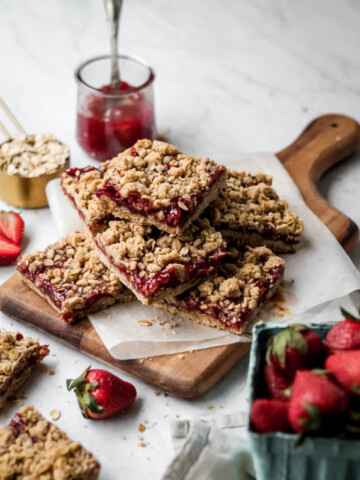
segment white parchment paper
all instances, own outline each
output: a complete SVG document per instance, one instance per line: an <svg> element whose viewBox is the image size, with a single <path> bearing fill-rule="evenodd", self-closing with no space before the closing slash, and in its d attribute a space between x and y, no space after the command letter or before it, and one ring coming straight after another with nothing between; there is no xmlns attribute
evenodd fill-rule
<svg viewBox="0 0 360 480"><path fill-rule="evenodd" d="M289 323L296 321L335 321L339 319L338 306L342 303L350 309L354 309L354 299L347 296L360 288L360 274L338 242L328 229L305 204L297 187L285 169L273 154L265 153L216 156L216 160L231 169L244 170L252 173L261 172L274 176L273 185L280 197L286 200L293 211L304 220L304 234L299 251L295 254L285 254L285 306L282 310L282 321ZM120 359L128 359L167 354L251 340L249 335L238 336L196 324L190 320L177 318L155 309L144 306L138 301L130 304L115 305L105 310L90 315L89 318L103 342L113 356ZM48 183L47 192L50 207L59 235L63 236L83 227L75 211L68 203L60 189L58 179ZM263 312L259 315L258 320L279 320L276 309ZM140 326L138 320L149 320L153 324L148 327ZM175 322L176 328L166 328L166 322Z"/></svg>

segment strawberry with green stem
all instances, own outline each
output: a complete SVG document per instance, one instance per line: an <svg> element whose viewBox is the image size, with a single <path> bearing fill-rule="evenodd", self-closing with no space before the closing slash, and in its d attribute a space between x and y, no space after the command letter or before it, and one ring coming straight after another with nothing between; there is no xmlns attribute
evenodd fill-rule
<svg viewBox="0 0 360 480"><path fill-rule="evenodd" d="M339 322L330 329L326 337L325 344L330 353L339 353L344 351L360 349L360 318L353 315L341 307L340 309L345 319ZM359 316L360 314L360 306L359 308Z"/></svg>
<svg viewBox="0 0 360 480"><path fill-rule="evenodd" d="M136 396L136 390L133 385L120 379L120 378L105 370L99 369L91 370L90 365L78 379L68 379L66 383L68 391L75 390L79 406L84 417L96 419L105 418L109 417L127 408L134 403Z"/></svg>
<svg viewBox="0 0 360 480"><path fill-rule="evenodd" d="M294 378L296 371L310 368L321 365L324 352L324 347L321 337L313 331L304 325L300 324L293 324L284 329L274 336L269 339L266 355L266 361L267 365L275 365L280 372L290 379Z"/></svg>

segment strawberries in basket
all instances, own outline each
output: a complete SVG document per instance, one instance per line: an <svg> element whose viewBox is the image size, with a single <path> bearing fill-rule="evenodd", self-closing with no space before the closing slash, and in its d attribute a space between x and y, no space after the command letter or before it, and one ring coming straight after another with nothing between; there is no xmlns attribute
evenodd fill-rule
<svg viewBox="0 0 360 480"><path fill-rule="evenodd" d="M344 319L330 328L324 340L315 332L306 326L298 324L291 325L269 339L265 358L264 377L268 398L254 400L251 411L251 428L259 433L276 432L294 432L304 435L321 435L360 436L360 319L341 308Z"/></svg>

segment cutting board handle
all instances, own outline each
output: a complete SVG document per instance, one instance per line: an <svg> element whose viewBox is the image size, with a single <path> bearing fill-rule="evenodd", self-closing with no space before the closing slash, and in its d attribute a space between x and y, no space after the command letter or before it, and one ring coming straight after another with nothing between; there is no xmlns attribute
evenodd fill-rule
<svg viewBox="0 0 360 480"><path fill-rule="evenodd" d="M321 116L310 123L296 140L289 146L276 154L287 170L299 188L306 203L319 218L326 224L342 245L346 251L350 251L357 241L359 234L359 230L356 224L348 217L326 202L317 189L317 184L322 175L335 164L355 153L360 145L360 126L354 119L342 115L331 114Z"/></svg>

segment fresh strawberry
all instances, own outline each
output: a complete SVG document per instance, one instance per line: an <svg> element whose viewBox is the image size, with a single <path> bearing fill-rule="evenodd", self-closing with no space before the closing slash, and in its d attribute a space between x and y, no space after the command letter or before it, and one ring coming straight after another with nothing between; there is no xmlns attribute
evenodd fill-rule
<svg viewBox="0 0 360 480"><path fill-rule="evenodd" d="M287 376L275 365L271 365L265 364L264 371L265 381L270 398L279 400L288 401L290 395L287 395L287 392L293 380Z"/></svg>
<svg viewBox="0 0 360 480"><path fill-rule="evenodd" d="M345 310L341 308L341 311L345 318L345 320L339 322L330 329L326 337L325 344L330 353L339 353L343 351L354 350L360 349L360 318L354 316Z"/></svg>
<svg viewBox="0 0 360 480"><path fill-rule="evenodd" d="M344 387L348 393L354 396L360 396L360 350L353 351L348 351L331 355L326 359L325 368L334 376L338 383Z"/></svg>
<svg viewBox="0 0 360 480"><path fill-rule="evenodd" d="M294 431L301 432L322 432L333 433L339 430L343 425L342 423L349 408L349 400L346 392L329 378L326 370L297 371L292 387L292 391L289 406L289 421Z"/></svg>
<svg viewBox="0 0 360 480"><path fill-rule="evenodd" d="M0 265L9 265L14 262L21 252L21 247L9 239L4 235L0 233Z"/></svg>
<svg viewBox="0 0 360 480"><path fill-rule="evenodd" d="M0 233L4 235L11 240L17 244L20 244L24 231L24 222L20 215L14 212L10 211L11 212L0 211Z"/></svg>
<svg viewBox="0 0 360 480"><path fill-rule="evenodd" d="M288 404L280 400L268 399L258 399L253 402L251 413L251 423L253 427L258 433L277 432L290 432L291 428L288 419Z"/></svg>
<svg viewBox="0 0 360 480"><path fill-rule="evenodd" d="M109 417L125 409L134 403L136 396L136 388L131 384L122 380L109 372L101 369L97 369L91 370L89 366L82 375L76 379L68 379L66 383L68 391L74 389L77 397L80 408L85 418L93 418L97 419Z"/></svg>
<svg viewBox="0 0 360 480"><path fill-rule="evenodd" d="M276 365L287 377L294 378L296 371L310 368L314 366L318 366L323 356L324 348L321 337L304 325L298 324L294 324L289 326L274 336L269 339L266 355L266 361L268 365Z"/></svg>

